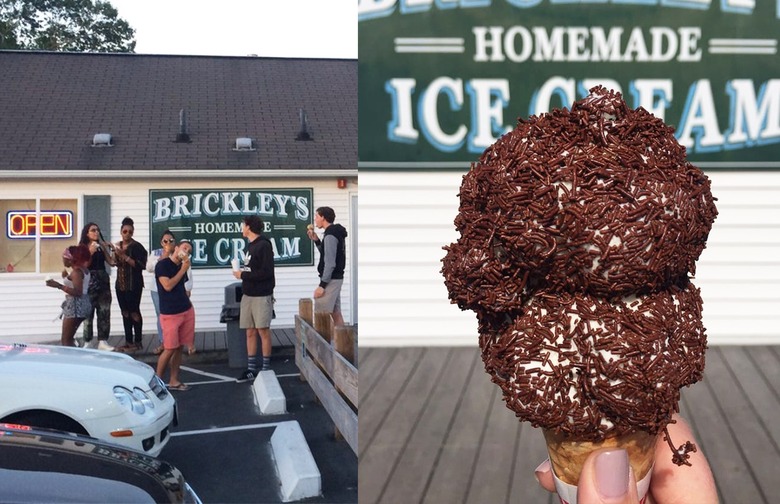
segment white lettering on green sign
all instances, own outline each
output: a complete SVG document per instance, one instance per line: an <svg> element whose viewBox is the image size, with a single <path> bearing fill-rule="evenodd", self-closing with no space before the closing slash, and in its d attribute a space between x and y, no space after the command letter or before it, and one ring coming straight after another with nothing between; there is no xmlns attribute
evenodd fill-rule
<svg viewBox="0 0 780 504"><path fill-rule="evenodd" d="M408 108L393 110L393 120L388 127L389 139L405 143L415 143L419 135L415 122L427 140L440 151L449 152L459 149L466 140L470 152L480 153L511 128L505 124L503 110L507 104L509 81L504 79L472 79L465 81L442 76L423 87L416 104L411 92L420 86L415 79L390 79L385 87L393 96L392 104L395 108L403 105ZM728 131L721 131L715 105L715 97L709 80L702 79L690 84L677 133L680 143L696 153L716 149L726 149L780 142L780 79L772 79L761 83L757 94L752 79L730 79L722 97L729 100ZM558 76L546 80L538 89L529 106L530 114L539 114L550 109L555 95L564 103L572 103L578 96L585 96L588 89L596 84L604 84L623 94L623 89L617 81L598 79L577 81ZM672 79L637 79L629 82L629 91L636 106L642 106L663 120L666 108L672 99ZM470 125L461 124L452 132L446 132L442 126L442 111L436 106L439 95L447 96L451 112L469 110L471 117ZM469 95L469 104L464 100Z"/></svg>
<svg viewBox="0 0 780 504"><path fill-rule="evenodd" d="M303 197L294 197L289 195L257 192L217 192L186 194L160 198L153 201L153 221L157 222L174 218L209 216L251 215L287 217L289 212L293 212L296 219L304 220L309 219L308 201Z"/></svg>
<svg viewBox="0 0 780 504"><path fill-rule="evenodd" d="M244 262L247 239L243 237L243 218L248 215L258 215L263 221L262 234L271 242L276 263L283 266L313 265L313 245L306 235L307 225L311 223L312 203L312 189L255 190L184 190L178 191L150 190L151 230L150 243L158 243L164 231L168 228L179 239L188 238L193 246L192 261L194 267L230 267L231 260L236 258Z"/></svg>

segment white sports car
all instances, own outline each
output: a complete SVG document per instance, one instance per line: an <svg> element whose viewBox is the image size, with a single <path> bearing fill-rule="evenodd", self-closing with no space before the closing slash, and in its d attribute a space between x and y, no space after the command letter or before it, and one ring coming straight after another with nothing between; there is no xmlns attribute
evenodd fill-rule
<svg viewBox="0 0 780 504"><path fill-rule="evenodd" d="M94 350L56 346L0 343L0 422L12 423L49 428L84 434L128 447L151 456L157 456L169 440L169 428L177 423L176 402L150 366L124 354Z"/></svg>

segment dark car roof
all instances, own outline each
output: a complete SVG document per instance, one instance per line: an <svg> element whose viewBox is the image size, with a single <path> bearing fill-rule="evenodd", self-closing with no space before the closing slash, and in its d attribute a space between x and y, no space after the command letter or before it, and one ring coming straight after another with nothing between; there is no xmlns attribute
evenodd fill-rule
<svg viewBox="0 0 780 504"><path fill-rule="evenodd" d="M0 468L0 497L5 504L25 503L55 503L59 502L104 504L110 502L156 503L155 499L148 493L134 485L112 479L106 479L80 474L71 474L58 472L23 470L13 470Z"/></svg>
<svg viewBox="0 0 780 504"><path fill-rule="evenodd" d="M357 60L152 55L9 51L0 51L0 170L96 170L357 169ZM111 133L112 147L92 147L94 134ZM190 142L177 142L182 108L186 116L186 129ZM306 110L308 140L299 140L301 109ZM235 150L238 137L252 138L252 151Z"/></svg>
<svg viewBox="0 0 780 504"><path fill-rule="evenodd" d="M38 429L0 424L0 495L4 503L19 502L176 502L182 493L183 477L177 469L165 461L81 435Z"/></svg>

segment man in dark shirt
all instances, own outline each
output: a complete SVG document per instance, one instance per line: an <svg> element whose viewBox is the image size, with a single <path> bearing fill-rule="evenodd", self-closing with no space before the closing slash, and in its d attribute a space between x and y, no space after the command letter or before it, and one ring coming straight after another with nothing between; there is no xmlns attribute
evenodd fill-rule
<svg viewBox="0 0 780 504"><path fill-rule="evenodd" d="M195 350L194 344L195 312L185 288L185 284L190 266L190 256L192 249L189 240L181 240L171 256L161 259L155 267L155 276L159 295L160 315L160 323L162 328L164 349L160 355L157 366L157 375L162 378L166 367L170 362L170 379L167 387L172 390L188 390L188 386L179 380L179 373L182 356L182 347L187 346L191 355Z"/></svg>
<svg viewBox="0 0 780 504"><path fill-rule="evenodd" d="M343 283L346 260L346 243L347 231L341 224L334 224L335 216L334 210L329 207L320 207L315 211L314 222L316 227L325 230L321 241L312 228L306 233L314 242L320 254L318 269L320 282L313 294L315 312L328 312L332 314L333 321L336 326L344 324L340 303L340 294Z"/></svg>
<svg viewBox="0 0 780 504"><path fill-rule="evenodd" d="M270 370L270 360L272 345L270 325L273 315L273 291L275 284L273 248L269 240L261 235L263 227L263 220L257 215L244 216L242 228L242 235L250 241L245 256L245 268L233 272L235 278L242 280L242 297L240 306L239 327L246 330L248 363L248 368L236 379L238 383L253 381L258 373L257 351L258 344L257 339L259 334L262 345L262 366L259 371Z"/></svg>

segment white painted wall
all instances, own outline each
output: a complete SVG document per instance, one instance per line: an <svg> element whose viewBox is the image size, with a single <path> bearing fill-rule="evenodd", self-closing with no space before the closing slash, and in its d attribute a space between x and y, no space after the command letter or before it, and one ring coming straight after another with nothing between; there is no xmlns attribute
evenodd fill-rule
<svg viewBox="0 0 780 504"><path fill-rule="evenodd" d="M357 183L352 179L347 189L337 189L336 178L301 178L287 179L259 178L248 180L203 179L175 178L144 181L121 179L103 181L69 180L4 181L0 186L0 198L75 198L81 200L84 195L111 195L111 235L113 242L118 240L121 221L127 215L135 220L135 238L149 250L158 246L149 244L149 189L213 189L242 187L255 188L313 188L313 209L322 206L331 206L336 212L336 221L352 232L356 224L353 220L350 202L351 196L357 194ZM44 279L49 273L1 273L0 274L0 341L37 342L59 340L62 323L58 318L63 297L61 291L44 287ZM293 327L299 298L310 297L318 282L316 266L319 255L315 248L313 266L276 268L275 308L277 316L271 327ZM224 300L224 286L236 281L229 269L195 269L192 299L196 314L196 331L224 330L226 326L218 321ZM342 298L342 309L346 323L354 323L351 311L354 287L351 276L352 246L347 239L347 262ZM156 332L155 313L147 287L143 295L141 308L144 319L144 332ZM111 334L123 334L121 315L115 296L112 307ZM63 247L77 243L83 222L80 208L75 239L63 243ZM153 280L149 274L146 278L147 285ZM115 277L115 272L112 278L112 293Z"/></svg>
<svg viewBox="0 0 780 504"><path fill-rule="evenodd" d="M458 239L453 223L459 203L457 196L463 172L446 171L416 172L385 172L361 171L359 300L361 316L360 346L477 345L476 319L473 312L462 312L449 302L441 274L442 247ZM780 344L780 231L780 172L731 172L711 171L712 189L720 213L713 227L707 246L697 264L696 285L701 288L704 301L704 321L710 344Z"/></svg>

